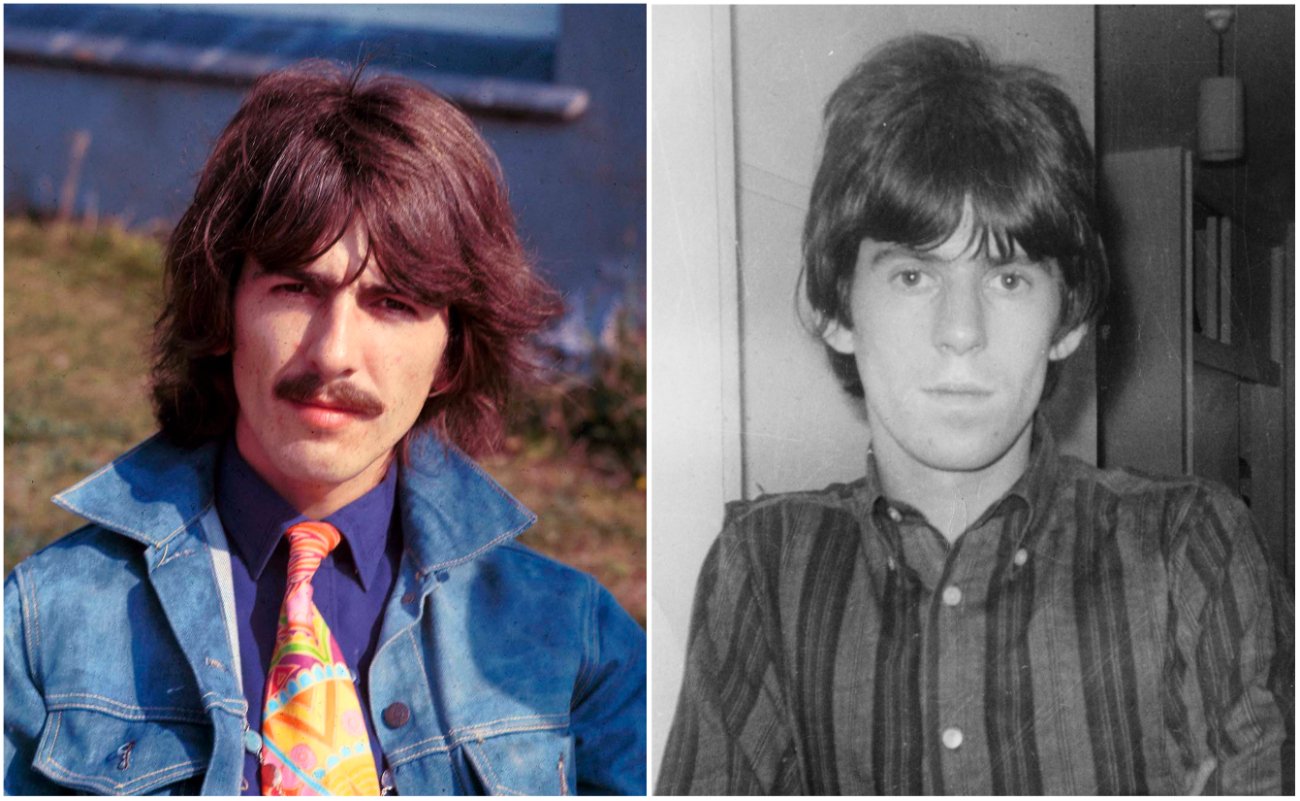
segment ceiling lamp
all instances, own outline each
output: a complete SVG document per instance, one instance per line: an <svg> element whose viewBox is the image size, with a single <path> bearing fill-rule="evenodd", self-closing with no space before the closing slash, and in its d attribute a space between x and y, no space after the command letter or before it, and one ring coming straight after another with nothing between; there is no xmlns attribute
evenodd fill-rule
<svg viewBox="0 0 1300 801"><path fill-rule="evenodd" d="M1205 10L1205 20L1218 37L1218 76L1203 79L1200 84L1198 111L1198 153L1201 160L1215 162L1233 161L1244 155L1244 86L1238 78L1224 76L1224 37L1232 25L1235 13L1231 7L1216 7Z"/></svg>

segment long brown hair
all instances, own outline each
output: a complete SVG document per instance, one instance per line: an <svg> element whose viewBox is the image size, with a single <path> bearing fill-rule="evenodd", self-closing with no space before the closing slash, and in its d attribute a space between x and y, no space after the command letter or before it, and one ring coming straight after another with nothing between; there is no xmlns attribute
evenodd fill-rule
<svg viewBox="0 0 1300 801"><path fill-rule="evenodd" d="M415 426L430 426L447 441L475 454L499 442L504 405L512 386L534 374L528 339L560 310L559 298L532 270L518 240L497 161L464 113L413 81L385 76L362 80L360 68L350 74L325 62L307 62L260 78L218 140L202 172L193 201L173 231L165 257L165 307L155 327L153 395L156 416L165 436L187 447L228 433L238 412L228 351L233 341L233 292L247 257L272 270L306 265L324 253L356 222L368 233L370 260L393 286L420 302L447 308L452 333L432 393Z"/></svg>

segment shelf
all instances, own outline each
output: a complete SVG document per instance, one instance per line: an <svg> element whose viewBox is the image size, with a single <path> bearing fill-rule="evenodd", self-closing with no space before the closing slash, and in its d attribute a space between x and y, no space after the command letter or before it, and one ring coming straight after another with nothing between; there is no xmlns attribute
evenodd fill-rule
<svg viewBox="0 0 1300 801"><path fill-rule="evenodd" d="M1193 335L1193 356L1195 362L1230 374L1250 382L1272 386L1278 386L1280 381L1280 367L1278 363L1254 353L1246 347L1226 345L1198 333Z"/></svg>

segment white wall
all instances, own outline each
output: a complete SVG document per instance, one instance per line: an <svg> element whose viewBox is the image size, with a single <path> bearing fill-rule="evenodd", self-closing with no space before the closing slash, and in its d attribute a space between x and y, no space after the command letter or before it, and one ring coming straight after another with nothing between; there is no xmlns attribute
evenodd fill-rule
<svg viewBox="0 0 1300 801"><path fill-rule="evenodd" d="M678 694L691 601L700 564L721 523L723 501L769 492L818 487L863 474L868 433L860 413L835 384L820 346L798 325L794 309L802 222L818 154L822 104L831 91L870 48L898 35L920 31L976 35L998 57L1031 62L1061 76L1091 135L1093 119L1095 27L1091 7L891 7L879 6L706 8L651 6L652 170L651 340L652 770L656 771ZM1095 460L1096 412L1088 350L1080 361L1073 435L1066 437L1068 449ZM739 234L739 266L730 244Z"/></svg>
<svg viewBox="0 0 1300 801"><path fill-rule="evenodd" d="M651 683L657 703L652 704L653 764L657 766L679 688L694 584L706 552L721 524L724 502L740 496L738 293L736 265L729 14L727 8L691 7L652 7L652 216L650 297L651 431L650 451L651 533Z"/></svg>

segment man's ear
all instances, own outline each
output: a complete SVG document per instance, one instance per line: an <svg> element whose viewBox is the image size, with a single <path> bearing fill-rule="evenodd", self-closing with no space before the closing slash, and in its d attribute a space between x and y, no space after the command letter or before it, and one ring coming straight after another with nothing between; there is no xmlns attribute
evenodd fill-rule
<svg viewBox="0 0 1300 801"><path fill-rule="evenodd" d="M1071 355L1079 346L1088 329L1087 323L1082 323L1065 334L1048 350L1049 359L1053 361L1060 361Z"/></svg>
<svg viewBox="0 0 1300 801"><path fill-rule="evenodd" d="M853 337L853 330L839 321L830 319L821 335L826 344L841 354L852 355L856 349Z"/></svg>

